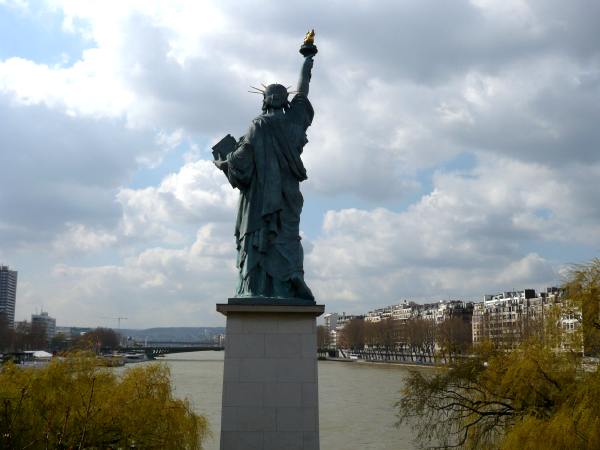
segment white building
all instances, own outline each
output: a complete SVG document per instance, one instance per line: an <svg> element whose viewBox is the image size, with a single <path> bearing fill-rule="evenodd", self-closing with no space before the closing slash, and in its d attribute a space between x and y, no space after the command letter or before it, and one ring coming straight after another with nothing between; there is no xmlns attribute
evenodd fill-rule
<svg viewBox="0 0 600 450"><path fill-rule="evenodd" d="M493 295L486 295L483 302L475 304L473 314L472 329L473 343L476 344L488 339L500 345L514 346L529 334L537 331L542 325L547 312L553 305L561 306L563 301L558 288L552 287L538 294L532 289L504 292ZM561 315L560 322L563 329L568 332L573 332L579 327L581 318L577 312L570 311Z"/></svg>
<svg viewBox="0 0 600 450"><path fill-rule="evenodd" d="M406 300L398 304L392 306L392 319L397 320L409 320L413 315L413 303L411 303Z"/></svg>
<svg viewBox="0 0 600 450"><path fill-rule="evenodd" d="M328 330L330 332L336 329L337 325L338 315L337 313L328 313L323 316L324 321L324 325Z"/></svg>
<svg viewBox="0 0 600 450"><path fill-rule="evenodd" d="M330 342L329 344L331 348L337 348L338 338L340 333L348 322L355 319L363 319L366 317L362 315L353 315L351 314L347 315L344 311L342 314L334 313L328 313L323 316L324 320L324 324L327 328L329 330Z"/></svg>

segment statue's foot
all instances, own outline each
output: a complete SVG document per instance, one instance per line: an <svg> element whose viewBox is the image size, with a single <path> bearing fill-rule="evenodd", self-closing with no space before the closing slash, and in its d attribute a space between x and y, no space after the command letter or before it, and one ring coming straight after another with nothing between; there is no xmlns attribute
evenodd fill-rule
<svg viewBox="0 0 600 450"><path fill-rule="evenodd" d="M295 292L295 297L303 299L310 300L314 301L314 297L310 289L305 282L302 277L295 275L290 280L292 287Z"/></svg>

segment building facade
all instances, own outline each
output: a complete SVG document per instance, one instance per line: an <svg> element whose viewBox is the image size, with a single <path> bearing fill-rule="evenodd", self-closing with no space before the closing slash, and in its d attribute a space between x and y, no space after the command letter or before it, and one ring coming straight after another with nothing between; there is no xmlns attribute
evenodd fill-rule
<svg viewBox="0 0 600 450"><path fill-rule="evenodd" d="M45 331L48 342L55 336L56 332L56 319L49 316L48 312L41 311L40 314L32 314L31 319L31 325L32 329L40 329L42 326Z"/></svg>
<svg viewBox="0 0 600 450"><path fill-rule="evenodd" d="M10 270L8 266L0 265L0 314L2 314L6 320L10 328L14 327L15 306L16 302L17 276L17 271Z"/></svg>
<svg viewBox="0 0 600 450"><path fill-rule="evenodd" d="M361 315L347 315L344 311L342 314L334 313L328 313L323 316L324 320L324 324L329 331L329 348L338 348L338 340L340 333L349 321L356 319L364 319L365 316Z"/></svg>
<svg viewBox="0 0 600 450"><path fill-rule="evenodd" d="M339 334L351 319L364 319L366 323L375 324L390 320L391 331L394 347L401 349L407 346L405 328L411 325L411 320L424 320L434 327L451 318L458 318L465 323L461 328L466 328L466 338L470 343L471 329L471 323L474 303L457 300L440 301L435 303L419 304L404 300L397 304L387 306L370 311L363 315L351 315L331 313L324 316L325 324L330 329L330 342L332 347L337 347Z"/></svg>
<svg viewBox="0 0 600 450"><path fill-rule="evenodd" d="M532 334L543 332L544 322L552 306L562 306L562 298L560 290L555 287L550 287L544 292L536 293L535 289L527 289L520 291L513 291L484 296L484 301L474 305L472 324L473 343L477 344L486 340L503 347L513 347ZM581 321L577 311L565 311L559 318L560 324L566 333L576 331Z"/></svg>
<svg viewBox="0 0 600 450"><path fill-rule="evenodd" d="M451 317L458 317L470 322L473 310L473 303L459 300L444 300L434 303L418 304L414 302L409 302L405 300L401 303L380 308L368 312L365 317L365 321L373 322L377 322L388 319L403 321L417 318L430 321L438 324Z"/></svg>

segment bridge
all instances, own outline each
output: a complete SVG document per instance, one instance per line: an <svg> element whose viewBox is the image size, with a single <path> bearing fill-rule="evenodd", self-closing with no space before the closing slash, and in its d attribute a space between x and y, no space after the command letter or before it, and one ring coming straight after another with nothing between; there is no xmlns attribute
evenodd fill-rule
<svg viewBox="0 0 600 450"><path fill-rule="evenodd" d="M225 348L211 343L177 342L172 341L168 342L152 342L148 341L146 346L142 347L122 347L121 350L128 353L145 353L148 359L155 359L166 354L177 353L181 353L203 351L221 351Z"/></svg>

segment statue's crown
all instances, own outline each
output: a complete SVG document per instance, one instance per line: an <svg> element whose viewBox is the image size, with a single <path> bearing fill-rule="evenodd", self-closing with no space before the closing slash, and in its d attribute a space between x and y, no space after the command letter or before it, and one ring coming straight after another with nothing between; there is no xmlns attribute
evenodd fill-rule
<svg viewBox="0 0 600 450"><path fill-rule="evenodd" d="M286 102L289 94L286 87L280 84L271 84L266 87L264 94L264 100L266 105L275 108L279 108L283 107Z"/></svg>
<svg viewBox="0 0 600 450"><path fill-rule="evenodd" d="M288 97L289 95L288 88L280 84L271 84L267 86L262 85L264 89L257 88L252 86L250 87L254 90L248 92L254 93L258 93L263 95L263 109L276 108L276 109L288 106Z"/></svg>

